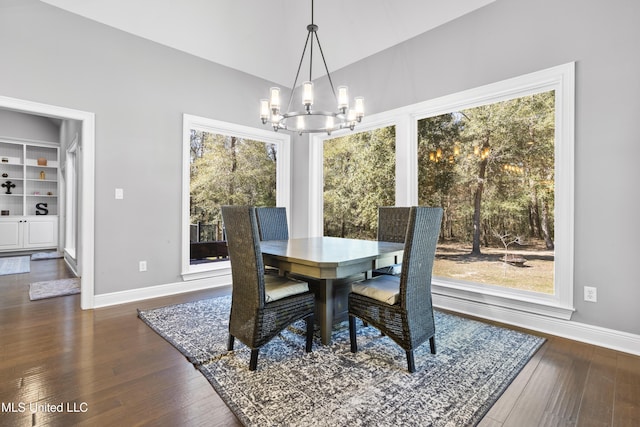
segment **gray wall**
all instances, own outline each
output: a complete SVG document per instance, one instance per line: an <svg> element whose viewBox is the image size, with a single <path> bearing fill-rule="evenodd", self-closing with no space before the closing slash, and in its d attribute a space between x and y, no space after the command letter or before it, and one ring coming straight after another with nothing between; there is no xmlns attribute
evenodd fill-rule
<svg viewBox="0 0 640 427"><path fill-rule="evenodd" d="M637 334L640 334L640 281L636 268L640 255L640 224L638 220L640 169L637 165L640 154L640 141L637 120L640 109L640 57L638 53L640 2L632 0L594 1L570 0L499 0L468 15L332 74L333 81L349 82L351 93L365 94L369 115L576 60L575 195L575 247L574 298L576 311L571 320ZM597 286L598 303L583 302L583 286Z"/></svg>
<svg viewBox="0 0 640 427"><path fill-rule="evenodd" d="M60 125L49 118L7 110L0 109L0 136L40 141L59 143L60 139Z"/></svg>
<svg viewBox="0 0 640 427"><path fill-rule="evenodd" d="M635 45L640 38L640 27L635 22L640 14L640 4L632 0L593 1L569 0L498 0L488 6L333 74L334 80L348 82L351 92L366 95L368 114L376 113L568 62L577 61L576 114L575 321L639 334L640 330L640 289L634 265L640 254L637 244L640 232L637 219L639 170L635 165L640 149L634 122L640 109L640 59ZM182 112L256 127L256 102L269 83L118 31L32 0L0 0L0 91L1 95L96 112L96 294L180 281L180 157ZM303 138L293 137L293 236L306 234L308 153ZM584 303L581 298L583 285L598 286L598 303ZM137 273L137 260L146 259L150 269L146 274ZM114 187L124 187L125 200L114 201Z"/></svg>
<svg viewBox="0 0 640 427"><path fill-rule="evenodd" d="M34 0L0 0L0 95L92 112L96 114L95 259L95 295L180 281L182 114L188 113L246 125L257 126L257 100L271 84L262 80L125 33ZM138 260L148 260L147 273L138 273ZM124 200L114 200L115 187L124 188Z"/></svg>

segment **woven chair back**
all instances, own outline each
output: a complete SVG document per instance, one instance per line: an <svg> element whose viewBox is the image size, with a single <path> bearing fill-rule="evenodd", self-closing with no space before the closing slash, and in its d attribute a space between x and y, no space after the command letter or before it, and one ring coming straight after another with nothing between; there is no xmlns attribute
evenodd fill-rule
<svg viewBox="0 0 640 427"><path fill-rule="evenodd" d="M410 211L403 258L403 266L400 278L400 304L410 312L420 312L420 307L431 306L431 287L432 271L435 258L436 247L439 235L443 211L441 207L411 207Z"/></svg>
<svg viewBox="0 0 640 427"><path fill-rule="evenodd" d="M243 304L248 308L263 307L265 302L264 281L264 267L260 244L255 208L250 206L222 206L223 221L226 232L228 249L232 272L232 281L233 285L232 296L234 300L244 300Z"/></svg>
<svg viewBox="0 0 640 427"><path fill-rule="evenodd" d="M406 237L410 208L406 207L385 206L385 207L378 207L378 225L377 240L382 241L400 243L404 243Z"/></svg>
<svg viewBox="0 0 640 427"><path fill-rule="evenodd" d="M286 208L282 207L258 207L256 211L259 229L260 239L264 241L269 240L288 240L289 238L288 225L286 213Z"/></svg>

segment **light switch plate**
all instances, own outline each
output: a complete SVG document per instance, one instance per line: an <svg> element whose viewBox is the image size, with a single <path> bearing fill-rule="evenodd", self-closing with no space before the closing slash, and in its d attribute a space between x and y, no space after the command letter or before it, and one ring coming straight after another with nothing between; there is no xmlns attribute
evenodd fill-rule
<svg viewBox="0 0 640 427"><path fill-rule="evenodd" d="M124 193L122 188L116 188L115 191L115 199L117 199L119 200L124 198Z"/></svg>

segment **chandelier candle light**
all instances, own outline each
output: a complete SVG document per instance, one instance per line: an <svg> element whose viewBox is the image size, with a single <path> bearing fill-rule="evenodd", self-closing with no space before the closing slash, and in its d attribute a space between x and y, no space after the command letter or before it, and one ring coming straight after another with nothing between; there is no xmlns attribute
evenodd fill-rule
<svg viewBox="0 0 640 427"><path fill-rule="evenodd" d="M313 5L313 0L311 0L311 23L307 27L308 32L304 47L293 85L286 113L281 112L280 88L276 87L270 88L270 99L260 99L260 117L263 124L271 124L275 132L281 129L301 134L324 132L328 134L335 130L346 128L353 130L356 124L360 122L364 115L364 97L354 97L354 107L349 109L348 86L339 86L336 93L317 34L318 26L314 24ZM337 112L321 111L312 109L314 102L314 94L312 78L313 54L314 38L320 52L331 90L336 101L337 107ZM301 92L301 99L305 110L297 111L292 111L291 106L295 93L300 72L308 45L309 47L309 80L302 83Z"/></svg>

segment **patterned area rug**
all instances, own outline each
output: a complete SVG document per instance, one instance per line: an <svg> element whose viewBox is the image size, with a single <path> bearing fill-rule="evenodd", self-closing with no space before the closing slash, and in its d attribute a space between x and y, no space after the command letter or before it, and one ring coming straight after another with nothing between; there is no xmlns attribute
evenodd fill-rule
<svg viewBox="0 0 640 427"><path fill-rule="evenodd" d="M30 272L30 256L19 256L17 257L10 257L0 258L0 275L5 275L25 273Z"/></svg>
<svg viewBox="0 0 640 427"><path fill-rule="evenodd" d="M62 279L50 281L36 282L30 284L29 295L31 300L37 300L80 293L80 278L69 278L67 279Z"/></svg>
<svg viewBox="0 0 640 427"><path fill-rule="evenodd" d="M427 426L468 426L477 424L545 340L539 337L436 311L436 355L430 354L428 342L415 351L417 373L409 374L406 369L406 356L402 349L374 328L358 326L358 354L350 353L348 328L345 322L334 329L331 346L324 346L316 339L312 353L304 353L304 322L296 323L261 349L258 361L258 371L248 371L250 350L236 340L236 351L226 352L230 297L222 297L139 312L139 317L185 355L204 375L244 425L333 426L369 425L384 426L416 425Z"/></svg>

